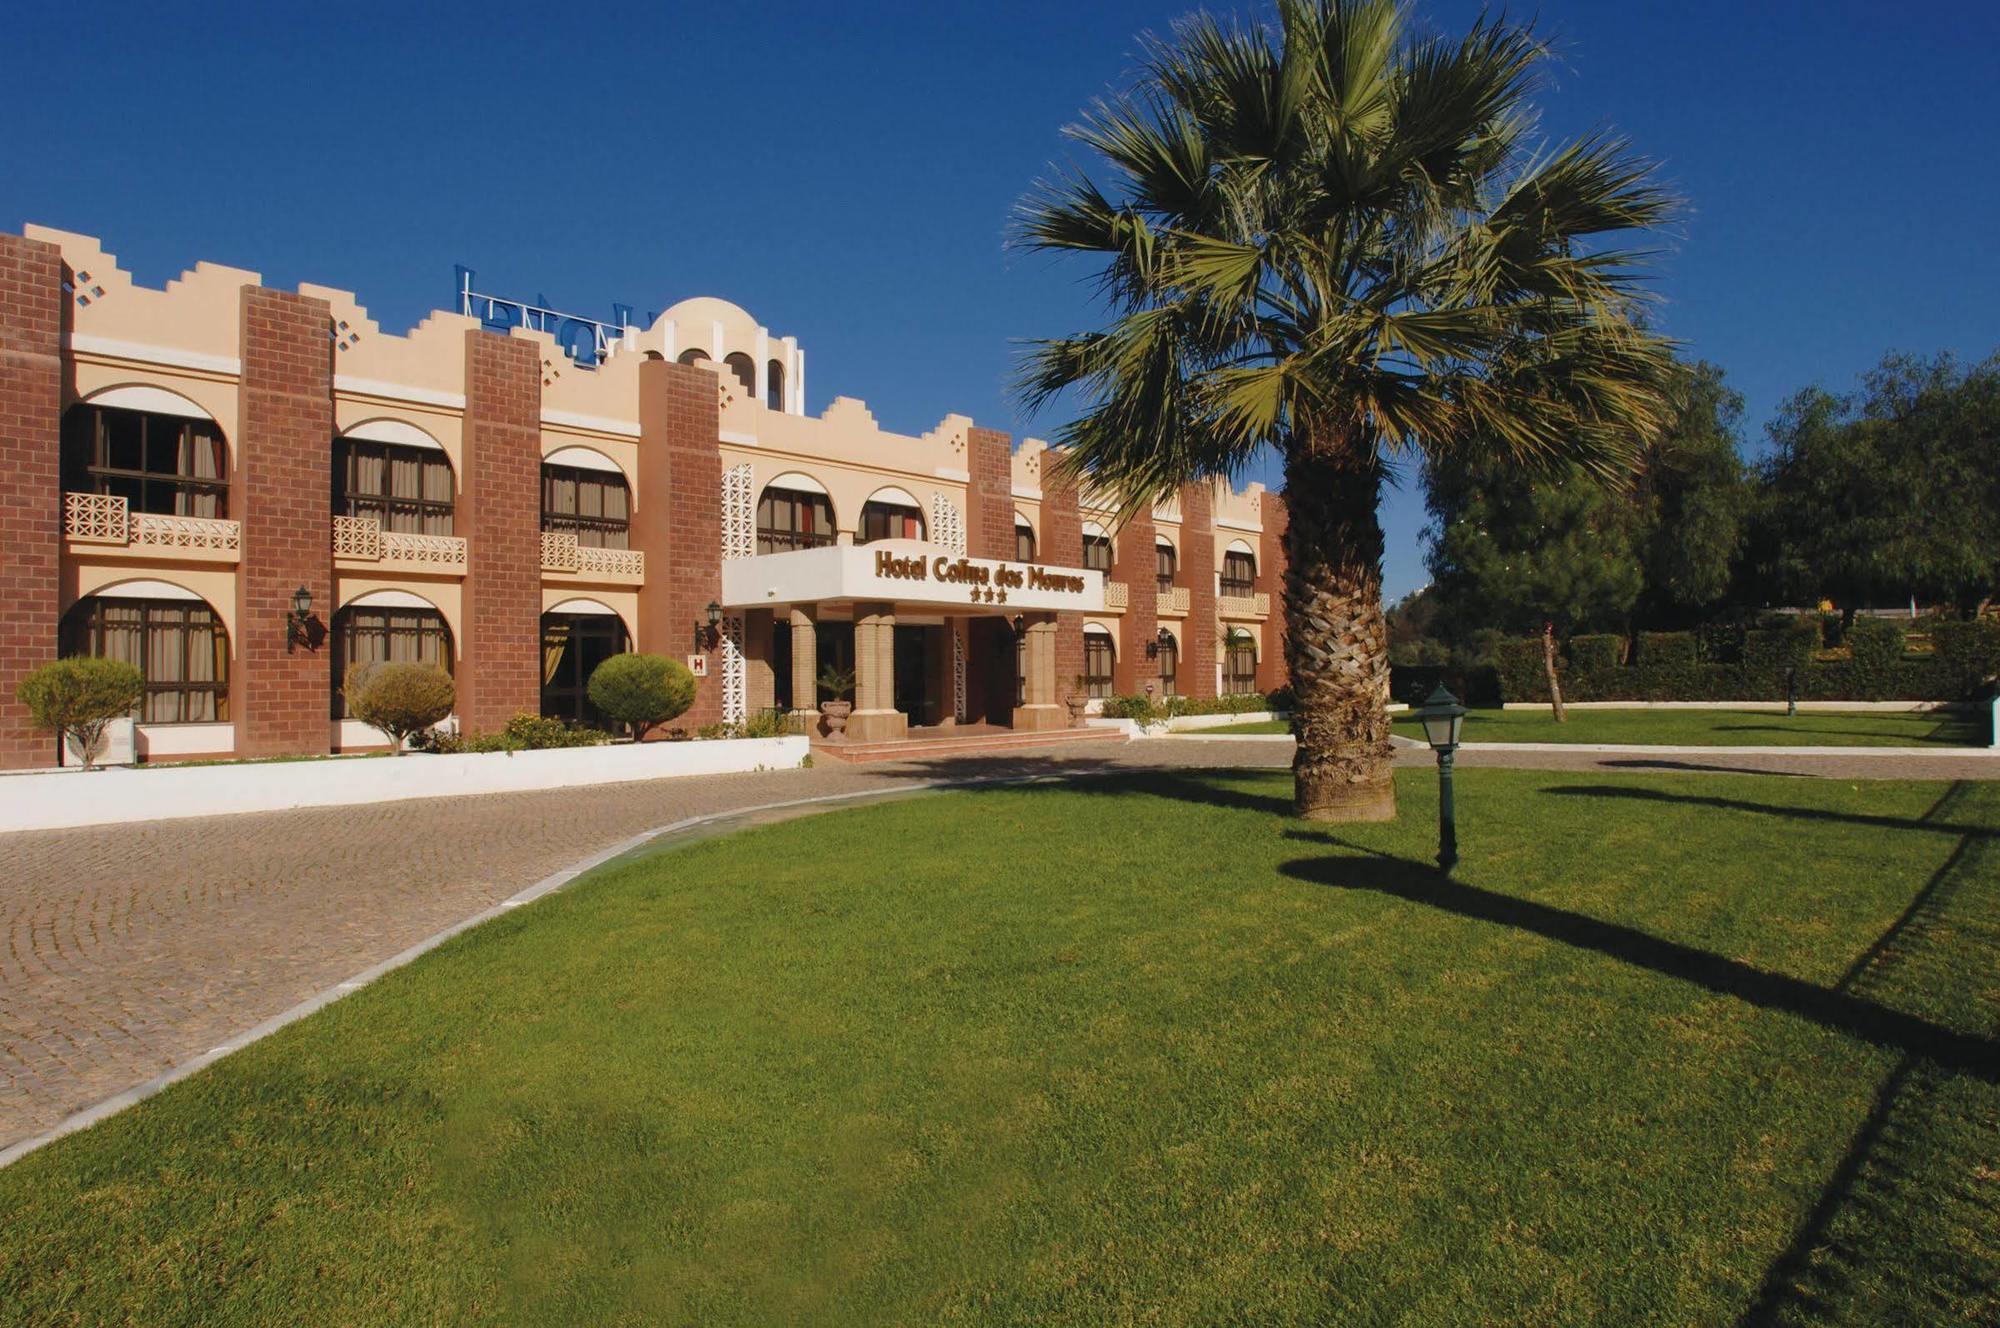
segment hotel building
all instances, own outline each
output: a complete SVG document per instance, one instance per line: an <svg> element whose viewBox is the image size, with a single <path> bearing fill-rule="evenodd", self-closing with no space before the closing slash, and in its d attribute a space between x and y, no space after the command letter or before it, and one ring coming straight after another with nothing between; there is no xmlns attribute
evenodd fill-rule
<svg viewBox="0 0 2000 1328"><path fill-rule="evenodd" d="M129 659L146 677L145 699L114 760L327 753L380 746L380 734L343 717L340 680L351 661L431 659L456 675L460 725L489 732L522 711L593 721L584 681L602 658L633 648L689 660L701 679L687 729L777 707L817 730L818 676L828 664L855 673L851 740L893 741L914 727L1061 728L1075 678L1092 697L1144 690L1199 697L1280 686L1283 500L1259 487L1194 486L1123 525L1058 475L1053 451L950 415L918 437L885 432L860 400L838 396L817 416L806 411L804 349L720 298L689 298L642 325L581 320L478 294L464 272L459 312L435 312L402 336L381 330L351 293L318 286L276 291L251 272L202 262L160 290L136 285L96 239L33 226L0 238L0 769L53 765L57 747L14 698L22 675L63 654Z"/></svg>

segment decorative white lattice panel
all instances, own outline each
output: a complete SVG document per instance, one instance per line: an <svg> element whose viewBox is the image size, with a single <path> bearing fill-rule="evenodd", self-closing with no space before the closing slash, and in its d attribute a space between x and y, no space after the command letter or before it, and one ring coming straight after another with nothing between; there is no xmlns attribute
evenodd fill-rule
<svg viewBox="0 0 2000 1328"><path fill-rule="evenodd" d="M722 507L723 559L751 557L755 552L755 499L752 489L752 467L750 463L743 463L725 470L722 480Z"/></svg>
<svg viewBox="0 0 2000 1328"><path fill-rule="evenodd" d="M964 723L967 717L966 674L966 662L963 636L960 628L953 626L950 630L953 653L953 664L954 716L957 722Z"/></svg>
<svg viewBox="0 0 2000 1328"><path fill-rule="evenodd" d="M962 555L966 552L966 540L962 517L957 507L942 492L934 492L932 500L931 532L933 541L955 554Z"/></svg>
<svg viewBox="0 0 2000 1328"><path fill-rule="evenodd" d="M723 618L721 647L723 658L723 718L725 723L742 723L747 717L747 663L744 649L745 621L742 615L728 615Z"/></svg>

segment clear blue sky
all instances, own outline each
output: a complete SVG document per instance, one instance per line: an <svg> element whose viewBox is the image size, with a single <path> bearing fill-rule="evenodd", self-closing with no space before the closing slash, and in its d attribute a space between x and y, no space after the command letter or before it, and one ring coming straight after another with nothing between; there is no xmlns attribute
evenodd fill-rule
<svg viewBox="0 0 2000 1328"><path fill-rule="evenodd" d="M810 409L841 393L865 398L888 428L918 432L953 410L1020 435L1048 432L1055 420L1023 421L1004 390L1017 339L1076 329L1091 318L1080 271L1002 252L1008 209L1063 148L1057 129L1130 68L1136 32L1163 26L1183 4L753 5L264 5L196 10L174 6L20 5L10 16L0 64L8 111L0 146L0 227L36 221L99 235L141 281L157 285L201 258L250 268L285 287L306 280L355 290L383 326L399 330L450 299L453 262L474 266L486 286L598 315L620 300L647 312L694 293L727 296L806 347ZM1748 400L1751 444L1784 396L1812 382L1843 388L1889 348L1983 356L2000 344L1996 78L2000 7L1984 0L1918 6L1762 0L1543 0L1542 25L1564 52L1544 109L1552 136L1612 123L1657 157L1692 205L1660 282L1666 329L1720 365ZM1391 596L1421 585L1421 495L1406 488L1386 501ZM1470 21L1476 4L1424 0L1422 20L1450 29Z"/></svg>

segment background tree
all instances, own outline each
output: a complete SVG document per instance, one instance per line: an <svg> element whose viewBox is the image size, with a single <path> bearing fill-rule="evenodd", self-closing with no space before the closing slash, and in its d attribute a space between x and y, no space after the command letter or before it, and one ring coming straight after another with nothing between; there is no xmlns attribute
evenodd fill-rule
<svg viewBox="0 0 2000 1328"><path fill-rule="evenodd" d="M1975 610L1992 596L2000 561L2000 356L1967 369L1950 356L1889 355L1864 379L1860 391L1843 396L1810 387L1791 398L1769 430L1773 452L1762 468L1764 488L1754 541L1754 566L1770 597L1804 603L1830 597L1850 622L1856 607L1915 599L1945 602L1963 612Z"/></svg>
<svg viewBox="0 0 2000 1328"><path fill-rule="evenodd" d="M1708 617L1732 597L1755 495L1751 473L1743 459L1741 433L1744 399L1726 384L1721 368L1704 361L1685 366L1675 379L1672 416L1666 428L1641 449L1631 489L1638 511L1636 545L1641 564L1641 586L1634 625L1656 630L1684 627Z"/></svg>
<svg viewBox="0 0 2000 1328"><path fill-rule="evenodd" d="M128 662L92 657L76 657L47 663L24 676L17 686L17 699L28 708L33 725L55 734L59 747L72 746L88 771L105 748L105 732L112 721L131 715L144 693L142 673Z"/></svg>
<svg viewBox="0 0 2000 1328"><path fill-rule="evenodd" d="M1667 417L1668 348L1634 318L1642 255L1617 248L1619 234L1665 221L1673 205L1623 141L1603 134L1551 147L1537 137L1532 99L1546 48L1525 25L1484 19L1459 38L1415 34L1396 0L1279 0L1276 25L1229 25L1199 14L1145 45L1138 80L1069 130L1104 169L1045 181L1023 206L1017 236L1030 248L1095 256L1111 321L1101 330L1039 343L1024 369L1024 397L1037 407L1075 389L1082 412L1056 432L1074 475L1137 511L1188 483L1236 476L1268 446L1283 457L1287 508L1286 659L1296 699L1296 810L1314 820L1393 817L1378 502L1386 467L1403 457L1424 456L1440 471L1480 460L1540 472L1576 467L1618 473Z"/></svg>

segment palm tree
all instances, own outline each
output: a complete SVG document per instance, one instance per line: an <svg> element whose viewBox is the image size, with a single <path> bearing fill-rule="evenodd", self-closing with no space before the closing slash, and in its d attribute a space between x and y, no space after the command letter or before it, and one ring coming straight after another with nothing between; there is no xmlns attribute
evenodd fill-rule
<svg viewBox="0 0 2000 1328"><path fill-rule="evenodd" d="M1672 347L1638 318L1644 253L1616 248L1618 234L1663 223L1676 206L1624 140L1602 132L1565 145L1537 147L1531 99L1547 49L1527 26L1486 19L1459 40L1413 35L1401 0L1280 0L1276 26L1230 26L1201 14L1146 42L1134 86L1094 106L1068 132L1107 167L1108 185L1077 169L1038 183L1016 217L1015 242L1031 249L1098 256L1100 294L1113 316L1104 329L1032 344L1019 389L1034 410L1073 389L1083 410L1056 433L1074 477L1095 492L1118 494L1128 516L1191 482L1237 477L1268 446L1282 457L1287 507L1286 658L1297 700L1296 806L1300 815L1325 821L1393 818L1378 494L1398 462L1476 457L1537 469L1574 464L1615 477L1665 418Z"/></svg>

